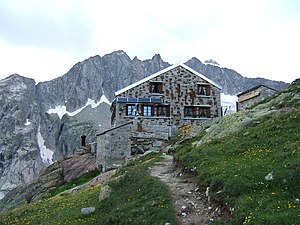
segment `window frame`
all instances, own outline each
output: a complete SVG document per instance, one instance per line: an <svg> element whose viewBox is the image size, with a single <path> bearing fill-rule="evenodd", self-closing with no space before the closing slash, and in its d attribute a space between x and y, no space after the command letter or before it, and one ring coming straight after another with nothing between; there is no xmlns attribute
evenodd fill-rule
<svg viewBox="0 0 300 225"><path fill-rule="evenodd" d="M196 119L211 118L211 107L209 106L184 106L184 118L191 118Z"/></svg>
<svg viewBox="0 0 300 225"><path fill-rule="evenodd" d="M137 105L135 104L126 104L126 116L136 116L137 114Z"/></svg>
<svg viewBox="0 0 300 225"><path fill-rule="evenodd" d="M148 117L152 117L153 115L153 105L143 105L142 108L142 116Z"/></svg>
<svg viewBox="0 0 300 225"><path fill-rule="evenodd" d="M152 81L151 83L150 81L149 88L149 92L152 94L163 94L163 82L159 81Z"/></svg>
<svg viewBox="0 0 300 225"><path fill-rule="evenodd" d="M155 107L155 115L158 117L170 117L170 105L159 105ZM160 110L163 110L163 113L161 113L162 111Z"/></svg>
<svg viewBox="0 0 300 225"><path fill-rule="evenodd" d="M197 94L200 96L211 96L211 87L209 83L198 83L197 88ZM203 92L203 93L200 92L204 91Z"/></svg>

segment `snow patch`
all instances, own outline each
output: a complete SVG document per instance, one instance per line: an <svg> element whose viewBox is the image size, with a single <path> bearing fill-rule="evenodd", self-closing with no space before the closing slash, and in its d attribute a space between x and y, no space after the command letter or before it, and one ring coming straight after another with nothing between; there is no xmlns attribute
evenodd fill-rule
<svg viewBox="0 0 300 225"><path fill-rule="evenodd" d="M100 99L99 102L100 102L99 105L103 102L108 103L106 104L111 105L111 102L107 99L105 95L103 94Z"/></svg>
<svg viewBox="0 0 300 225"><path fill-rule="evenodd" d="M38 144L40 151L40 155L42 159L43 163L49 164L49 165L53 163L53 151L47 148L44 143L45 141L42 136L40 132L40 126L38 129L37 138Z"/></svg>
<svg viewBox="0 0 300 225"><path fill-rule="evenodd" d="M236 96L231 95L227 95L223 93L221 93L221 104L224 117L225 115L232 114L236 112L236 102L238 101L238 97Z"/></svg>
<svg viewBox="0 0 300 225"><path fill-rule="evenodd" d="M50 108L47 112L49 114L55 114L55 113L59 116L60 120L66 112L67 114L66 107L67 106L63 106L59 105L60 106L56 106L54 109Z"/></svg>
<svg viewBox="0 0 300 225"><path fill-rule="evenodd" d="M25 125L26 126L30 125L32 123L28 120L30 119L27 119Z"/></svg>
<svg viewBox="0 0 300 225"><path fill-rule="evenodd" d="M207 60L205 60L203 64L216 66L221 67L221 65L217 62L215 60L209 59Z"/></svg>
<svg viewBox="0 0 300 225"><path fill-rule="evenodd" d="M103 102L107 103L108 105L112 105L111 104L104 94L103 94L98 102L94 102L96 101L89 98L88 99L85 105L85 106L82 107L72 112L68 112L66 109L66 106L60 106L62 105L57 106L53 109L54 108L50 108L47 112L49 114L55 114L55 113L59 116L60 120L62 118L64 114L66 114L70 116L74 116L82 111L85 107L90 106L93 108L95 108L97 107Z"/></svg>
<svg viewBox="0 0 300 225"><path fill-rule="evenodd" d="M3 197L4 198L5 195L4 192L0 191L0 201Z"/></svg>

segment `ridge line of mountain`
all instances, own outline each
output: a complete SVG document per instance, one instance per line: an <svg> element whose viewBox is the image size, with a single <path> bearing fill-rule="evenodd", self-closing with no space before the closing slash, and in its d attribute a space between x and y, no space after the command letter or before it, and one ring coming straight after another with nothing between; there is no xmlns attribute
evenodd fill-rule
<svg viewBox="0 0 300 225"><path fill-rule="evenodd" d="M59 106L65 106L67 112L74 112L87 104L88 99L99 102L104 93L110 103L114 98L114 93L119 90L146 77L170 66L168 62L163 61L159 54L155 54L151 59L141 60L136 57L132 60L124 51L120 50L105 55L101 57L97 55L77 63L65 74L52 80L36 83L34 79L14 74L0 81L0 138L0 191L3 189L7 190L19 185L30 181L36 177L41 169L45 166L37 140L38 128L40 133L45 140L44 145L54 152L53 157L54 161L73 154L80 143L79 137L84 133L87 137L87 143L95 143L95 135L110 126L110 108L108 104L101 104L96 107L84 107L80 113L73 116L66 114L60 118L57 114L51 114L47 113L49 109ZM246 78L233 70L203 63L198 59L194 57L188 60L185 64L208 78L221 85L225 94L235 95L256 85L261 84L280 90L287 87L287 83L259 78Z"/></svg>

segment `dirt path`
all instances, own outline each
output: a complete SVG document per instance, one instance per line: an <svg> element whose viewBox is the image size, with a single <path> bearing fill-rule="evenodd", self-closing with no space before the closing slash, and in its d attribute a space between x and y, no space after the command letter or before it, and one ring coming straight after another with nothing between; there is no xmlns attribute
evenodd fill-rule
<svg viewBox="0 0 300 225"><path fill-rule="evenodd" d="M176 210L178 219L181 224L185 225L190 224L188 225L196 224L194 225L208 224L213 221L218 219L218 209L212 206L210 206L205 193L201 193L199 189L196 185L173 170L173 157L170 155L163 155L163 160L150 168L150 172L151 176L159 178L163 182L167 185L169 189L172 194L173 199L173 203Z"/></svg>

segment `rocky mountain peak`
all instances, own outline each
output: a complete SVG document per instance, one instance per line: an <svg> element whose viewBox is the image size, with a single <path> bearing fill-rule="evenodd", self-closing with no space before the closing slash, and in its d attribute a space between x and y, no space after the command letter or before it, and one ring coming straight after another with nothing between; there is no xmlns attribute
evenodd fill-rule
<svg viewBox="0 0 300 225"><path fill-rule="evenodd" d="M205 64L209 64L213 65L220 66L220 64L216 62L216 61L212 59L209 59L204 61Z"/></svg>
<svg viewBox="0 0 300 225"><path fill-rule="evenodd" d="M35 81L34 79L25 77L20 75L16 73L14 74L13 74L2 80L0 80L0 87L3 87L4 85L8 85L12 84L16 82L19 83L30 84L34 84L35 86Z"/></svg>
<svg viewBox="0 0 300 225"><path fill-rule="evenodd" d="M114 51L111 53L104 55L103 58L107 58L118 59L129 60L131 61L130 57L127 54L127 53L122 50L117 50L119 51Z"/></svg>
<svg viewBox="0 0 300 225"><path fill-rule="evenodd" d="M132 60L124 51L120 50L101 56L96 55L76 64L64 75L52 80L35 84L34 80L14 74L0 81L0 138L0 195L18 185L28 182L37 176L43 166L42 149L48 149L53 151L53 161L73 154L79 144L79 137L83 134L87 135L87 142L92 144L95 140L95 134L110 125L110 107L108 103L114 99L115 92L133 83L170 66L168 62L163 61L160 54L155 54L151 59L141 60L136 57ZM279 90L287 86L286 84L265 79L246 78L233 70L203 63L195 57L186 62L187 65L222 86L224 93L234 95L260 83Z"/></svg>
<svg viewBox="0 0 300 225"><path fill-rule="evenodd" d="M152 57L152 61L154 61L161 62L162 60L162 59L160 54L156 54Z"/></svg>
<svg viewBox="0 0 300 225"><path fill-rule="evenodd" d="M132 61L135 62L141 62L141 60L137 58L139 57L135 56Z"/></svg>
<svg viewBox="0 0 300 225"><path fill-rule="evenodd" d="M187 61L186 64L202 64L202 63L198 58L194 57L193 57Z"/></svg>

